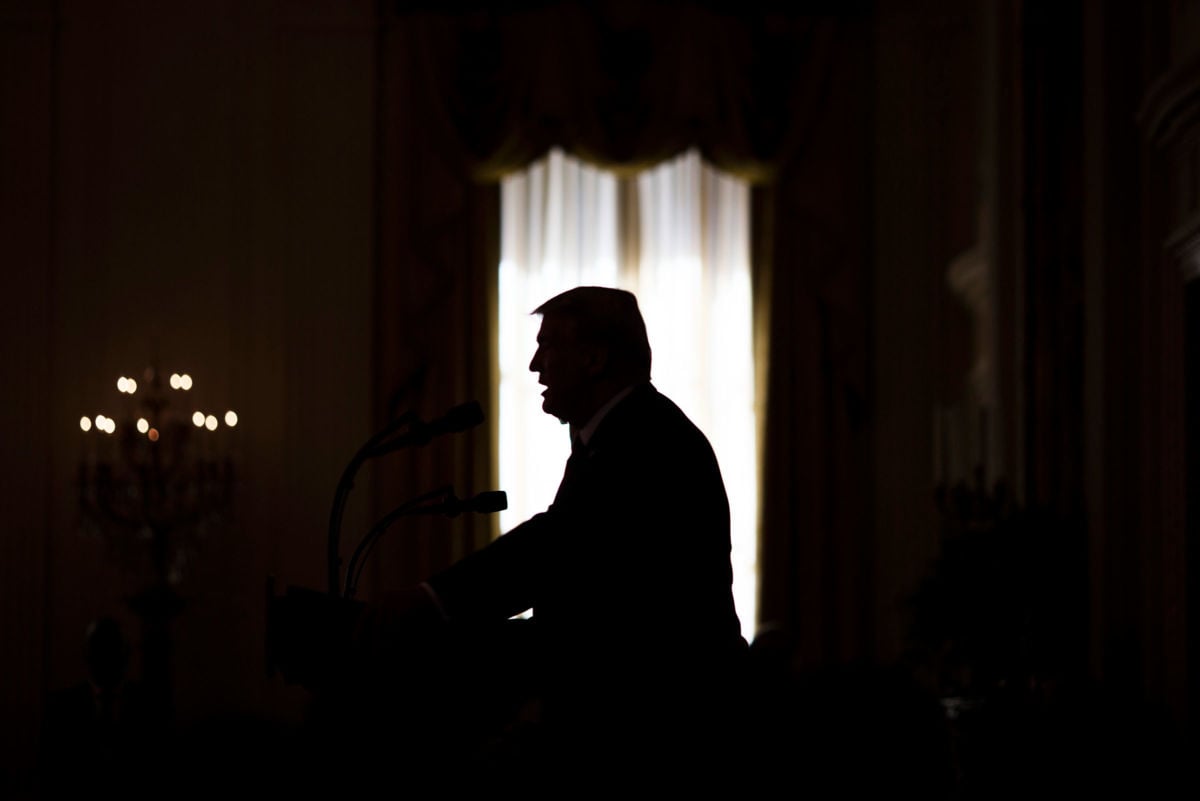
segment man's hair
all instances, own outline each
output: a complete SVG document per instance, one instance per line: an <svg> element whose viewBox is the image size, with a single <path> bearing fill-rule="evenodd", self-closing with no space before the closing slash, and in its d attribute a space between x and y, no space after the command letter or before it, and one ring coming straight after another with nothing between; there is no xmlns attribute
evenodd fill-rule
<svg viewBox="0 0 1200 801"><path fill-rule="evenodd" d="M573 320L580 342L607 346L613 369L631 372L631 378L649 381L651 369L651 351L644 322L635 296L628 291L606 287L580 286L566 291L542 303L533 313Z"/></svg>

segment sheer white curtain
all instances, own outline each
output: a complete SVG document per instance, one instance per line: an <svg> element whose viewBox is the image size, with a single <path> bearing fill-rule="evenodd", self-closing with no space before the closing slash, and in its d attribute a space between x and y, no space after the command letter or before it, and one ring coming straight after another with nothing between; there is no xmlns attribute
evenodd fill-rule
<svg viewBox="0 0 1200 801"><path fill-rule="evenodd" d="M560 291L583 284L622 287L638 295L653 352L653 382L707 434L720 464L731 504L735 601L746 638L752 639L756 617L757 569L755 417L751 325L749 186L708 166L694 150L632 179L620 179L556 151L527 170L505 180L502 187L502 231L499 281L500 367L500 484L509 494L509 508L500 518L505 531L550 504L569 451L567 428L541 411L540 387L528 369L540 320L529 312Z"/></svg>

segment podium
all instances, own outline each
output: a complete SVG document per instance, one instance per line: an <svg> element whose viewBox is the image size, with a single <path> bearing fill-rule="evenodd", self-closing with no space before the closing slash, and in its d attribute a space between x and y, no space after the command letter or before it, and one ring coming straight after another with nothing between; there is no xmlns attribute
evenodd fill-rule
<svg viewBox="0 0 1200 801"><path fill-rule="evenodd" d="M456 776L463 781L473 766L483 765L485 751L504 737L538 693L539 639L534 621L512 620L488 624L446 623L390 631L365 643L355 642L354 631L365 604L307 588L291 586L283 595L267 599L267 664L269 674L305 688L311 695L304 728L315 759L349 767L352 774L411 769L410 777Z"/></svg>

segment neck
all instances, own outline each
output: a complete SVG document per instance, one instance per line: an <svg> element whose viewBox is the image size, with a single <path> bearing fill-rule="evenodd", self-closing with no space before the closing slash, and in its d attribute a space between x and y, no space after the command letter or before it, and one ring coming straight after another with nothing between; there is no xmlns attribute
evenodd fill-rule
<svg viewBox="0 0 1200 801"><path fill-rule="evenodd" d="M587 403L581 404L576 416L568 421L574 430L585 426L599 410L628 384L616 385L616 382L607 381L596 384L588 394Z"/></svg>
<svg viewBox="0 0 1200 801"><path fill-rule="evenodd" d="M614 392L604 403L597 407L590 417L580 425L572 424L569 429L573 441L578 437L584 442L588 442L601 422L613 408L617 405L630 393L635 389L636 384L629 384Z"/></svg>

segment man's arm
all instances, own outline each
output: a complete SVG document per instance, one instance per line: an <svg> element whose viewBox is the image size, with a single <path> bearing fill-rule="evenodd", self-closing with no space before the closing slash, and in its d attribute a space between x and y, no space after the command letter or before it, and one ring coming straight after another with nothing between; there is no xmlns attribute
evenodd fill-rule
<svg viewBox="0 0 1200 801"><path fill-rule="evenodd" d="M554 524L554 513L549 511L534 516L494 541L432 577L426 583L448 619L468 621L504 620L529 609L536 599L544 557L542 542Z"/></svg>
<svg viewBox="0 0 1200 801"><path fill-rule="evenodd" d="M360 651L371 651L392 640L449 623L501 622L530 608L536 595L541 559L539 540L552 525L548 512L534 517L487 545L425 581L400 590L382 593L365 604L355 627L354 642Z"/></svg>

